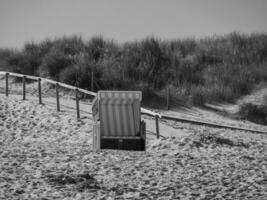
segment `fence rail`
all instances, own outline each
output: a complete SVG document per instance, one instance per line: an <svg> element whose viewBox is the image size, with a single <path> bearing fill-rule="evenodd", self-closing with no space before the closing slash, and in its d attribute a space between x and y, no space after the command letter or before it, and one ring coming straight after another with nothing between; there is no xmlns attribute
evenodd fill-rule
<svg viewBox="0 0 267 200"><path fill-rule="evenodd" d="M196 120L183 118L179 117L175 117L164 115L162 115L162 119L164 119L169 120L182 122L187 123L198 125L211 127L215 128L219 128L228 129L244 131L256 133L263 134L267 134L267 132L266 131L251 129L239 127L229 125L225 125L211 122L207 122L200 120Z"/></svg>

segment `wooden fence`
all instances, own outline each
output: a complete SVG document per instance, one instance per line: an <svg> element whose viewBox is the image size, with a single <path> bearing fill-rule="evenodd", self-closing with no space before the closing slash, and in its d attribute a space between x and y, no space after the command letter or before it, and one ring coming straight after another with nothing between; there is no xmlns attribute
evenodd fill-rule
<svg viewBox="0 0 267 200"><path fill-rule="evenodd" d="M42 101L42 92L41 83L43 82L47 82L55 85L56 94L57 110L57 111L61 111L60 110L59 87L70 89L75 91L76 109L77 115L77 119L81 118L80 117L79 98L79 93L82 93L93 96L96 96L96 93L89 91L76 87L66 84L55 81L49 79L26 75L16 73L6 72L0 71L0 75L4 75L5 76L6 84L5 93L7 97L9 94L9 87L8 89L9 83L9 76L21 77L23 81L23 98L25 101L26 97L26 79L28 79L38 81L38 90L39 102L41 105ZM245 128L219 124L200 120L196 120L176 117L169 116L156 113L147 109L141 108L141 114L146 115L153 117L154 117L155 121L156 133L158 139L160 137L159 124L159 119L164 119L194 124L198 125L202 125L217 128L222 128L238 130L242 131L246 131L263 134L266 134L266 131L257 130L253 129L249 129ZM168 87L167 92L167 109L169 109L170 99L170 91Z"/></svg>
<svg viewBox="0 0 267 200"><path fill-rule="evenodd" d="M39 104L43 104L42 97L42 82L45 82L50 83L55 85L56 99L57 111L60 111L60 102L59 91L60 87L70 89L75 91L76 111L78 121L80 118L80 114L79 97L79 93L87 94L88 95L92 96L96 96L95 92L88 91L83 89L59 82L44 78L16 73L10 72L6 72L0 71L0 75L4 75L5 77L6 82L5 87L5 93L7 97L9 94L9 76L19 77L22 78L22 88L23 100L26 100L26 80L28 79L33 80L38 82L38 92ZM159 120L157 119L161 118L161 115L152 111L142 108L141 109L141 114L151 116L155 118L157 139L158 138L160 137L159 128Z"/></svg>

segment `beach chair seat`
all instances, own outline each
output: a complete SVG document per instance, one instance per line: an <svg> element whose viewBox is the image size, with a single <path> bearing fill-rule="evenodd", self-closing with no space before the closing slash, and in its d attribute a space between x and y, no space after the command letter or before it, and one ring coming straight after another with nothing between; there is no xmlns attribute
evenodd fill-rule
<svg viewBox="0 0 267 200"><path fill-rule="evenodd" d="M112 149L135 150L145 150L145 143L146 139L145 134L145 122L141 121L141 107L142 93L139 91L99 91L96 97L93 102L92 109L93 117L95 121L93 132L94 136L93 139L93 143L94 149Z"/></svg>

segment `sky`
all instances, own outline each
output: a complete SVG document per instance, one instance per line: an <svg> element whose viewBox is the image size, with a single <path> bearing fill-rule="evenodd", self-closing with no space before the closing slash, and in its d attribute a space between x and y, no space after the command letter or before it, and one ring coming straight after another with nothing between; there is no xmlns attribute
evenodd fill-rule
<svg viewBox="0 0 267 200"><path fill-rule="evenodd" d="M153 36L164 39L172 39L193 37L197 38L206 36L217 35L223 35L235 31L248 34L256 32L267 33L267 0L0 0L0 48L20 48L27 42L38 42L47 38L51 38L65 36L70 36L76 34L81 36L86 40L93 36L101 35L109 39L113 39L118 42L132 41L144 38L148 36Z"/></svg>

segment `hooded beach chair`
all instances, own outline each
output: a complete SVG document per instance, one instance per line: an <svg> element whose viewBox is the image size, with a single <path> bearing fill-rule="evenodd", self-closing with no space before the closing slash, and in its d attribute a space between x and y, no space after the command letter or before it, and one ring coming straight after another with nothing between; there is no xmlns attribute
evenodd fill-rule
<svg viewBox="0 0 267 200"><path fill-rule="evenodd" d="M145 123L143 120L141 123L141 107L142 93L139 91L99 91L95 99L94 99L92 107L93 117L95 121L95 125L93 127L93 149L111 149L134 150L145 150L146 142L145 127Z"/></svg>

